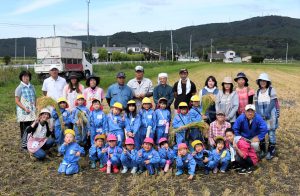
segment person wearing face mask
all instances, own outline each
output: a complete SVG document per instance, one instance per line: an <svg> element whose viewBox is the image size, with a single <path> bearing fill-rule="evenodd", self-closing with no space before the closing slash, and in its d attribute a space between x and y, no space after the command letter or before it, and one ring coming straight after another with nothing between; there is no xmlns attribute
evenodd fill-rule
<svg viewBox="0 0 300 196"><path fill-rule="evenodd" d="M196 94L196 86L188 77L188 70L186 69L181 69L179 72L180 80L175 83L173 87L173 91L175 99L174 106L175 110L179 109L178 108L179 103L184 102L188 104L190 101L191 97L195 94Z"/></svg>
<svg viewBox="0 0 300 196"><path fill-rule="evenodd" d="M104 92L102 88L98 87L98 86L100 82L100 77L91 75L86 81L86 85L87 87L88 88L84 89L83 95L86 101L86 107L89 109L91 109L92 103L93 100L96 99L101 101L101 104L104 98Z"/></svg>

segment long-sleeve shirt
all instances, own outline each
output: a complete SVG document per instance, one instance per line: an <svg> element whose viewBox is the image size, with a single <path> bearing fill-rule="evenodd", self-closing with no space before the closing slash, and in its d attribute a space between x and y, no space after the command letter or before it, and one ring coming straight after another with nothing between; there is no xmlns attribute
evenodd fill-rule
<svg viewBox="0 0 300 196"><path fill-rule="evenodd" d="M151 109L147 110L144 109L140 110L141 126L143 128L148 128L146 127L151 126L153 131L154 130L156 129L156 121L157 123L156 117L157 119L155 112Z"/></svg>
<svg viewBox="0 0 300 196"><path fill-rule="evenodd" d="M175 152L170 148L167 149L163 147L161 148L160 148L158 152L161 159L170 160L172 160L172 162L175 156Z"/></svg>
<svg viewBox="0 0 300 196"><path fill-rule="evenodd" d="M159 163L160 159L160 157L157 151L152 148L148 151L144 150L145 149L141 149L138 151L137 160L138 164L142 164L144 161L149 160L150 162L150 164L155 164ZM143 155L139 156L139 154L140 153Z"/></svg>
<svg viewBox="0 0 300 196"><path fill-rule="evenodd" d="M105 132L105 128L107 119L105 113L101 110L94 110L89 114L90 122L90 126L91 132L98 134L106 133Z"/></svg>
<svg viewBox="0 0 300 196"><path fill-rule="evenodd" d="M163 97L167 99L167 107L170 107L174 100L174 96L173 89L170 85L167 84L165 85L160 84L158 85L154 88L153 95L154 102L157 106L158 102L158 100Z"/></svg>
<svg viewBox="0 0 300 196"><path fill-rule="evenodd" d="M80 146L80 145L75 142L73 142L67 145L63 144L59 149L59 152L62 154L64 154L63 162L70 164L71 163L75 163L79 161L80 157L81 156L76 156L76 153L79 152L80 152L80 155L84 155L85 153L84 148Z"/></svg>
<svg viewBox="0 0 300 196"><path fill-rule="evenodd" d="M170 123L171 119L171 115L169 110L165 109L164 110L160 109L156 109L155 111L156 117L156 122L157 122L156 126L159 127L165 127L167 122Z"/></svg>
<svg viewBox="0 0 300 196"><path fill-rule="evenodd" d="M191 154L187 154L184 156L177 156L176 160L176 164L177 168L181 168L185 167L189 169L188 173L191 175L194 175L195 174L196 162L192 155Z"/></svg>
<svg viewBox="0 0 300 196"><path fill-rule="evenodd" d="M184 115L182 114L177 114L174 118L172 124L175 129L180 127L191 123L192 121L190 116L188 113ZM182 131L184 131L183 129Z"/></svg>
<svg viewBox="0 0 300 196"><path fill-rule="evenodd" d="M215 121L210 124L209 133L209 141L210 145L214 145L215 143L214 139L216 136L220 136L224 137L225 135L225 133L226 129L231 127L231 124L230 123L225 121L220 127L218 127L218 123L219 122Z"/></svg>
<svg viewBox="0 0 300 196"><path fill-rule="evenodd" d="M114 115L111 111L108 115L107 113L107 118L106 123L107 121L105 128L105 133L117 131L123 130L125 127L125 119L123 119L123 118L120 114L118 115Z"/></svg>
<svg viewBox="0 0 300 196"><path fill-rule="evenodd" d="M234 91L230 94L224 94L222 90L220 90L217 96L216 103L215 108L216 106L216 111L220 110L225 113L225 116L227 120L231 122L235 122L236 118L236 113L238 109L239 105L239 100L236 91Z"/></svg>
<svg viewBox="0 0 300 196"><path fill-rule="evenodd" d="M132 114L127 115L126 113L125 118L125 128L127 132L133 132L131 133L136 134L138 132L141 125L141 120L140 115L136 114L136 115L134 118Z"/></svg>
<svg viewBox="0 0 300 196"><path fill-rule="evenodd" d="M265 136L268 132L267 124L266 123L259 114L256 113L251 123L250 123L245 114L240 115L237 119L233 126L233 129L235 133L235 136L241 136L245 138L250 140L256 136L258 136L259 140L261 140L265 138Z"/></svg>
<svg viewBox="0 0 300 196"><path fill-rule="evenodd" d="M201 113L202 109L201 107L192 107L189 112L189 114L191 118L192 122L200 122L202 119Z"/></svg>
<svg viewBox="0 0 300 196"><path fill-rule="evenodd" d="M65 124L66 125L70 124L71 122L72 124L72 120L70 112L65 109L61 108L60 107L61 116L62 114L63 121ZM60 127L61 125L59 117L55 109L52 111L52 115L51 115L52 117L55 121L54 126L56 127Z"/></svg>

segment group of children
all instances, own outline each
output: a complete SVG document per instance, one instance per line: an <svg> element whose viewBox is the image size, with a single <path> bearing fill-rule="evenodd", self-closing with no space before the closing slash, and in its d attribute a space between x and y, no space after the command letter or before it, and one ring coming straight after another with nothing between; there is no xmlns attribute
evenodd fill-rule
<svg viewBox="0 0 300 196"><path fill-rule="evenodd" d="M101 172L114 173L118 173L121 168L121 173L127 173L129 169L132 174L138 173L142 173L147 170L150 175L156 174L160 172L166 172L176 164L176 175L182 175L185 169L188 170L189 179L193 178L197 167L203 168L206 175L212 170L215 174L220 167L220 172L225 172L230 162L230 152L226 149L224 137L218 136L214 138L215 144L212 148L206 149L204 143L204 138L200 131L196 128L188 129L180 129L176 134L176 144L171 148L168 143L169 131L171 120L171 114L169 109L167 109L167 99L163 98L159 99L157 108L153 111L151 100L147 97L142 100L142 108L138 113L135 101L133 100L128 101L125 113L122 112L123 108L122 104L116 102L107 115L103 112L100 100L94 99L92 102L92 108L90 111L85 105L85 100L82 95L78 95L75 108L71 113L67 110L68 104L65 98L58 99L58 103L60 110L60 116L56 110L53 110L52 116L55 121L55 140L58 147L59 154L64 155L63 160L58 169L58 173L73 174L79 172L79 165L78 163L80 156L85 155L85 148L86 144L90 144L89 153L90 167L94 169L98 167ZM173 128L178 128L194 122L200 122L202 119L200 103L200 98L195 94L191 99L192 109L184 102L180 102L178 112L172 121Z"/></svg>

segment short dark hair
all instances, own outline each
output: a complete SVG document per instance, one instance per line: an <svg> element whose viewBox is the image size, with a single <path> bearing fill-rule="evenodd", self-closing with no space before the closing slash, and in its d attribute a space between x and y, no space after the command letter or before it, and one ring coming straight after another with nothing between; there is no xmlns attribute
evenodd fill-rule
<svg viewBox="0 0 300 196"><path fill-rule="evenodd" d="M269 88L271 86L271 82L270 81L266 81L267 83L266 88ZM262 80L258 80L257 85L258 83L259 88L261 89L260 82Z"/></svg>
<svg viewBox="0 0 300 196"><path fill-rule="evenodd" d="M231 128L227 128L225 131L225 136L227 132L230 132L234 134L234 130Z"/></svg>
<svg viewBox="0 0 300 196"><path fill-rule="evenodd" d="M97 103L101 104L100 100L96 99L95 98L92 102L92 104Z"/></svg>
<svg viewBox="0 0 300 196"><path fill-rule="evenodd" d="M225 144L225 141L222 139L217 139L215 142L216 144L221 143Z"/></svg>
<svg viewBox="0 0 300 196"><path fill-rule="evenodd" d="M214 76L210 76L206 79L205 84L205 86L208 86L208 81L211 80L216 84L213 86L217 87L217 81L215 77Z"/></svg>
<svg viewBox="0 0 300 196"><path fill-rule="evenodd" d="M233 91L233 87L234 87L232 83L230 83L230 93L234 92ZM224 84L226 83L222 83L222 88L224 94L225 90Z"/></svg>
<svg viewBox="0 0 300 196"><path fill-rule="evenodd" d="M21 80L22 82L22 77L24 76L28 76L30 81L31 81L31 73L29 71L25 70L21 71L21 73L19 75L20 82Z"/></svg>

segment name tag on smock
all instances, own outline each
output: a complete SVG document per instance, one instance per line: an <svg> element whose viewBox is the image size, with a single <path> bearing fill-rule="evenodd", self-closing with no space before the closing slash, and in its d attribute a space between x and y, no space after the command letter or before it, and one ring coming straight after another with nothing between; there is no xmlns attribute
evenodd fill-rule
<svg viewBox="0 0 300 196"><path fill-rule="evenodd" d="M148 115L147 117L148 119L152 119L152 115Z"/></svg>
<svg viewBox="0 0 300 196"><path fill-rule="evenodd" d="M97 117L97 119L102 119L102 114L98 114Z"/></svg>

